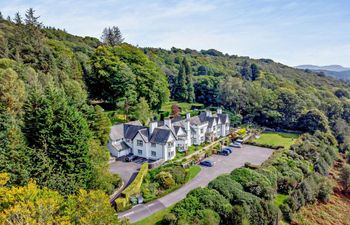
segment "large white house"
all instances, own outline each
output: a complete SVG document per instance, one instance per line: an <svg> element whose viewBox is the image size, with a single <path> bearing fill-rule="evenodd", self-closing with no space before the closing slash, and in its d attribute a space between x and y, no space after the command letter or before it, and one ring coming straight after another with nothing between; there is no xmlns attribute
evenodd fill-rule
<svg viewBox="0 0 350 225"><path fill-rule="evenodd" d="M163 121L154 121L150 123L149 127L144 126L138 121L131 122L112 126L110 134L109 148L111 155L118 158L126 155L132 153L137 156L153 160L161 159L165 161L173 159L176 154L176 150L183 151L192 145L199 145L206 141L210 142L216 139L216 138L228 135L230 122L227 114L223 114L221 109L218 109L216 113L210 111L202 112L200 115L192 117L187 113L185 118L166 119Z"/></svg>

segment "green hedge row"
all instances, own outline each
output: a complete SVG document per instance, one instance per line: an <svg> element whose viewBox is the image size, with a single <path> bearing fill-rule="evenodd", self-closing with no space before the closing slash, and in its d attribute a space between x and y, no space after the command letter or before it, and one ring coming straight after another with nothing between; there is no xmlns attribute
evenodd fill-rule
<svg viewBox="0 0 350 225"><path fill-rule="evenodd" d="M137 175L133 182L121 193L122 195L122 197L124 197L128 199L132 196L140 193L142 182L145 175L147 174L148 170L148 163L144 163L141 167L138 174Z"/></svg>
<svg viewBox="0 0 350 225"><path fill-rule="evenodd" d="M133 182L121 193L121 197L120 197L117 199L115 201L117 208L118 211L122 211L127 209L129 205L129 200L131 196L135 195L140 194L141 190L141 186L143 181L144 175L145 177L148 172L148 163L144 163L141 167L138 174L137 175Z"/></svg>

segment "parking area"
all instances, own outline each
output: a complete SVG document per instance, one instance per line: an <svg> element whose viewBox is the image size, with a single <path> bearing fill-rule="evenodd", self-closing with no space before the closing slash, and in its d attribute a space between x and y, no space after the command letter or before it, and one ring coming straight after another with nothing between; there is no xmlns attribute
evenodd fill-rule
<svg viewBox="0 0 350 225"><path fill-rule="evenodd" d="M122 179L124 182L124 186L128 185L134 178L137 175L138 171L143 163L148 160L142 158L138 158L136 159L132 162L126 162L124 161L124 157L123 157L119 159L109 165L110 167L110 172L114 174L119 174Z"/></svg>
<svg viewBox="0 0 350 225"><path fill-rule="evenodd" d="M206 159L212 160L216 164L212 167L208 167L202 166L201 172L192 180L177 190L161 198L146 204L137 205L131 209L124 212L118 214L120 218L127 217L132 223L142 219L152 214L168 207L178 202L186 197L187 193L194 189L198 187L204 187L208 185L208 183L220 175L230 173L233 169L238 168L242 166L247 162L252 163L250 164L260 165L272 155L273 150L271 149L248 145L243 145L242 148L233 148L233 153L227 156L219 155L213 155Z"/></svg>

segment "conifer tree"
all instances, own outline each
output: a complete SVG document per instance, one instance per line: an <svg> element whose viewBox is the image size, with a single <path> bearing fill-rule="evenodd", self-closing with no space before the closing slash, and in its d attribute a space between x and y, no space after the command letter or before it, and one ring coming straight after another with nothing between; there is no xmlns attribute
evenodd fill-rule
<svg viewBox="0 0 350 225"><path fill-rule="evenodd" d="M4 19L1 11L0 12L0 20L3 20Z"/></svg>
<svg viewBox="0 0 350 225"><path fill-rule="evenodd" d="M185 67L181 64L177 78L177 85L176 92L176 96L175 96L177 100L182 101L186 101L188 95L186 81L186 76Z"/></svg>
<svg viewBox="0 0 350 225"><path fill-rule="evenodd" d="M45 185L59 191L64 194L69 194L77 191L81 188L86 188L90 179L91 167L91 163L88 155L89 151L88 143L90 138L90 131L86 120L80 112L72 105L70 105L63 91L54 87L50 86L42 96L39 92L33 92L30 97L25 109L25 123L24 132L28 141L29 147L33 148L38 152L48 157L42 161L49 161L48 171L38 171L36 177L40 185Z"/></svg>
<svg viewBox="0 0 350 225"><path fill-rule="evenodd" d="M184 66L186 74L186 78L187 94L186 101L190 103L194 102L195 98L194 88L193 84L192 73L191 68L186 58L184 58L183 62L182 62Z"/></svg>
<svg viewBox="0 0 350 225"><path fill-rule="evenodd" d="M104 44L114 46L119 45L123 43L124 39L120 30L117 26L113 26L113 27L104 28L101 39Z"/></svg>
<svg viewBox="0 0 350 225"><path fill-rule="evenodd" d="M22 18L20 14L18 13L20 12L16 12L15 16L14 21L17 25L21 25L22 23Z"/></svg>

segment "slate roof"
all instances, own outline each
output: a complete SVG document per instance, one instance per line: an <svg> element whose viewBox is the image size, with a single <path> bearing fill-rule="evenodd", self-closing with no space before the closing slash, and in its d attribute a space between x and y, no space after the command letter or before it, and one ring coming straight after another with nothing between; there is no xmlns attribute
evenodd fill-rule
<svg viewBox="0 0 350 225"><path fill-rule="evenodd" d="M149 141L152 143L156 143L165 144L169 138L169 137L171 134L171 130L169 129L159 128L155 128L153 132Z"/></svg>
<svg viewBox="0 0 350 225"><path fill-rule="evenodd" d="M218 114L218 116L223 124L228 122L228 115L226 114Z"/></svg>
<svg viewBox="0 0 350 225"><path fill-rule="evenodd" d="M110 139L113 140L119 140L123 138L124 136L124 124L117 124L119 125L115 125L111 127L110 135Z"/></svg>
<svg viewBox="0 0 350 225"><path fill-rule="evenodd" d="M124 128L124 137L127 139L133 139L135 137L139 130L144 129L142 128L146 128L147 127L139 126L129 125L125 125Z"/></svg>
<svg viewBox="0 0 350 225"><path fill-rule="evenodd" d="M116 143L113 143L112 145L116 150L120 152L121 151L126 150L131 148L123 141L120 142Z"/></svg>
<svg viewBox="0 0 350 225"><path fill-rule="evenodd" d="M127 135L128 137L133 135L136 134L134 129L137 129L135 128L131 128L133 129L129 130L130 127L143 127L140 121L136 120L138 121L133 121L123 124L118 124L111 127L110 135L110 139L113 140L119 140L123 138ZM130 139L132 138L127 138Z"/></svg>

